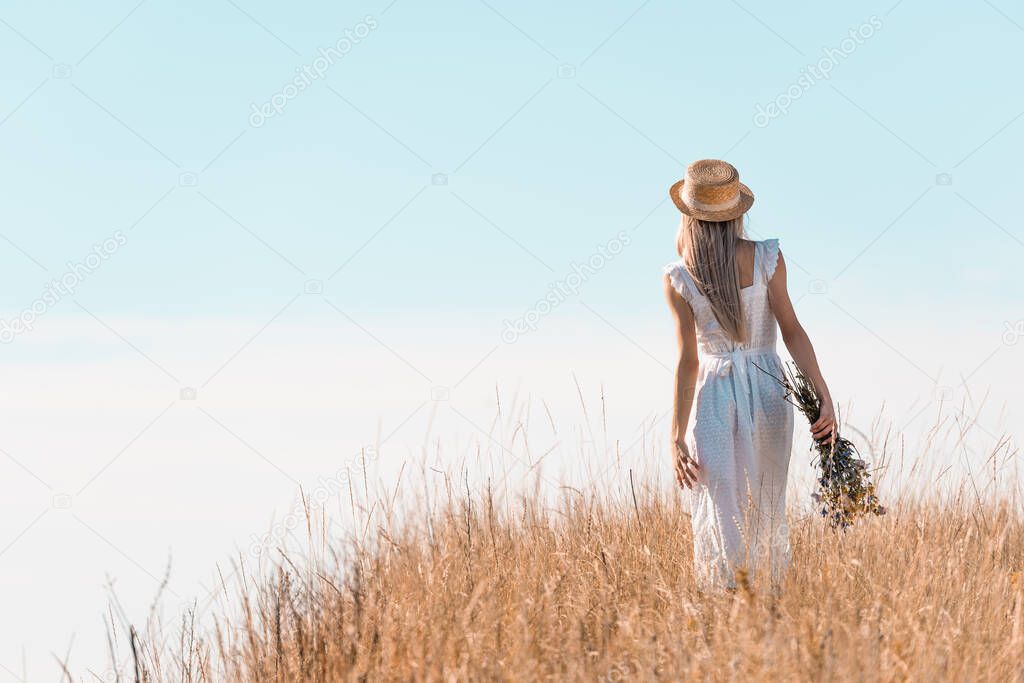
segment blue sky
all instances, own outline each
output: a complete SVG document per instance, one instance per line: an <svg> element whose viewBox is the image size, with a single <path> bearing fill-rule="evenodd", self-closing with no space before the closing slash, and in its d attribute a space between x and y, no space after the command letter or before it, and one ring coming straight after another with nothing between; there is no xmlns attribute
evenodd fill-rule
<svg viewBox="0 0 1024 683"><path fill-rule="evenodd" d="M110 2L91 9L14 3L5 9L2 110L3 191L5 237L57 273L116 229L131 230L128 248L99 272L81 296L98 315L248 316L272 309L310 278L326 279L386 223L392 222L329 283L328 291L372 316L425 307L497 318L543 288L551 272L490 224L494 224L558 271L613 234L642 222L637 247L587 289L608 310L651 313L659 304L642 273L670 256L676 210L661 199L691 159L727 154L758 195L754 227L782 238L787 253L813 277L829 280L882 232L886 231L835 284L881 305L933 298L987 307L1013 301L1012 270L978 264L1022 248L991 222L1014 232L1014 187L1022 178L1009 151L1018 147L1024 96L995 75L1021 61L1024 32L986 3L924 9L917 3L812 10L803 2L746 10L732 2L698 8L652 2L633 7L601 2L585 10L534 3L505 6L469 1L428 8L411 3L279 6L231 3L143 3L110 35L105 35L134 5ZM261 128L249 127L250 105L270 99L305 64L369 16L379 25L328 72ZM785 92L804 70L874 15L882 27L764 129L752 125L755 110ZM41 270L15 250L3 244L4 306L17 309L36 296ZM178 187L180 173L199 172L197 187ZM429 186L434 172L450 174L447 187ZM953 186L935 186L935 175L952 172ZM558 78L560 64L573 65L575 78ZM70 79L53 76L59 64L70 64ZM281 253L294 267L244 230L239 223Z"/></svg>
<svg viewBox="0 0 1024 683"><path fill-rule="evenodd" d="M103 576L119 576L131 602L146 606L170 549L175 555L179 596L195 595L200 576L292 502L296 482L309 484L382 435L391 435L378 463L384 478L431 439L456 441L449 454L482 439L495 396L520 398L538 416L549 406L558 425L581 421L574 378L590 401L606 390L612 427L630 444L638 433L663 435L673 343L660 282L661 267L672 259L678 215L666 191L698 157L726 157L757 195L749 226L754 237L779 237L790 266L790 288L838 399L863 427L881 410L911 432L954 404L953 420L977 419L984 438L965 458L984 455L986 438L1018 430L1024 323L1018 151L1024 143L1024 92L1015 86L1024 55L1024 11L1003 0L938 4L912 0L861 4L605 2L307 2L130 0L89 4L6 2L0 10L0 320L11 322L36 305L33 324L0 346L6 391L0 407L3 491L0 564L22 580L15 599L34 615L14 633L0 633L0 665L20 661L19 637L44 668L72 631L86 644L104 608ZM550 289L621 233L629 243L514 345L500 340L505 321L527 315ZM355 34L342 56L259 127L250 118L328 48ZM560 432L568 464L588 431L578 425ZM43 301L50 282L71 272L75 292ZM118 244L85 271L75 267L111 238ZM58 550L78 548L83 561L70 576ZM756 113L787 98L787 113L759 122ZM62 585L62 613L39 608ZM637 456L656 463L657 448L647 441ZM828 79L807 73L831 59ZM184 386L198 389L198 400L180 398Z"/></svg>

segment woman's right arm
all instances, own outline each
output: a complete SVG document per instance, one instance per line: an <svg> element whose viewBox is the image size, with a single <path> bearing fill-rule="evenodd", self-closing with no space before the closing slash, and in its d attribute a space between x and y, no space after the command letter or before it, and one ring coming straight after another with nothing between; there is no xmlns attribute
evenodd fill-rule
<svg viewBox="0 0 1024 683"><path fill-rule="evenodd" d="M665 292L674 319L678 348L678 358L675 371L674 396L671 434L673 441L674 463L677 480L681 487L692 486L696 481L696 471L699 467L690 454L685 444L685 435L694 399L699 363L697 351L695 323L690 307L672 284L670 277L666 275L664 280Z"/></svg>
<svg viewBox="0 0 1024 683"><path fill-rule="evenodd" d="M812 343L797 317L788 293L786 265L782 253L779 251L776 269L768 285L769 299L771 309L778 323L783 340L791 356L802 373L809 378L821 402L821 411L818 419L810 428L813 438L818 441L835 436L835 424L834 409L829 390L820 370Z"/></svg>

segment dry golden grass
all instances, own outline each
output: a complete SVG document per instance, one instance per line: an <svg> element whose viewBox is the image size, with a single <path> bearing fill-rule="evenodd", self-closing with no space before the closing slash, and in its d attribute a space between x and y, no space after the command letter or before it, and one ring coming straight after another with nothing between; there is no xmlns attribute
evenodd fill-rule
<svg viewBox="0 0 1024 683"><path fill-rule="evenodd" d="M815 518L791 519L793 566L779 596L757 582L733 593L703 594L693 583L689 519L674 496L642 491L634 507L632 494L589 498L570 490L559 504L544 506L536 496L520 499L500 512L486 491L474 498L451 499L441 510L389 532L381 528L336 553L326 552L323 535L305 559L285 558L270 578L233 577L224 586L241 586L234 607L205 639L188 624L171 645L161 647L155 626L135 642L142 680L346 681L351 680L759 680L1024 680L1024 522L1013 506L955 497L944 502L896 504L886 517L871 519L838 536Z"/></svg>
<svg viewBox="0 0 1024 683"><path fill-rule="evenodd" d="M636 465L652 470L641 476L622 463L617 442L581 447L577 463L598 464L604 455L615 458L611 481L589 472L587 489L541 486L540 466L550 449L538 457L530 451L522 409L499 410L488 450L477 445L457 480L424 463L418 476L408 476L372 495L365 467L348 489L348 538L343 541L322 510L307 514L302 544L277 549L272 562L264 555L239 559L223 576L214 618L202 604L166 629L156 608L138 635L121 610L111 612L110 658L120 681L451 681L804 680L1024 681L1024 515L1012 441L987 434L972 444L973 421L941 416L908 460L905 441L879 419L866 434L849 427L882 473L888 515L863 520L848 532L835 532L803 507L812 487L805 482L790 483L792 566L779 592L760 580L743 580L736 592L702 592L693 580L691 523L678 491L659 484L669 467L657 457L663 447L642 437ZM499 470L515 459L523 468L471 492L468 470L487 471L497 459ZM533 493L512 495L503 484L533 482ZM803 463L794 455L795 480Z"/></svg>

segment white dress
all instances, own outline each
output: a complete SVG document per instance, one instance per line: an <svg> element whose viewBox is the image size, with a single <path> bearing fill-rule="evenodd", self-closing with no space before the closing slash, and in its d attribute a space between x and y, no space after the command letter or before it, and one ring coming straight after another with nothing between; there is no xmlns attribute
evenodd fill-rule
<svg viewBox="0 0 1024 683"><path fill-rule="evenodd" d="M783 388L754 364L779 377L783 369L775 348L778 327L768 304L767 285L775 270L779 254L778 239L755 242L754 284L741 290L741 304L750 342L740 345L733 343L721 329L705 296L700 291L681 260L664 268L675 288L692 309L701 359L697 382L694 412L686 437L691 453L700 467L692 508L695 571L703 585L735 587L735 568L743 568L751 579L760 567L769 566L773 583L780 581L789 563L790 552L785 512L785 495L793 431L793 408L784 398Z"/></svg>

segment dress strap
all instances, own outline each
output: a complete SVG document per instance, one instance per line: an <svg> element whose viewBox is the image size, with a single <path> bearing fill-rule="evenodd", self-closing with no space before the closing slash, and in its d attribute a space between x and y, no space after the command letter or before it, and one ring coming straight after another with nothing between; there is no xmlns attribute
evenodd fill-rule
<svg viewBox="0 0 1024 683"><path fill-rule="evenodd" d="M757 242L755 253L755 269L762 275L764 284L767 285L773 276L777 265L779 254L779 239L772 238Z"/></svg>
<svg viewBox="0 0 1024 683"><path fill-rule="evenodd" d="M680 294L690 307L694 311L698 292L696 286L681 260L664 267L664 271L669 277L671 283L676 291Z"/></svg>

